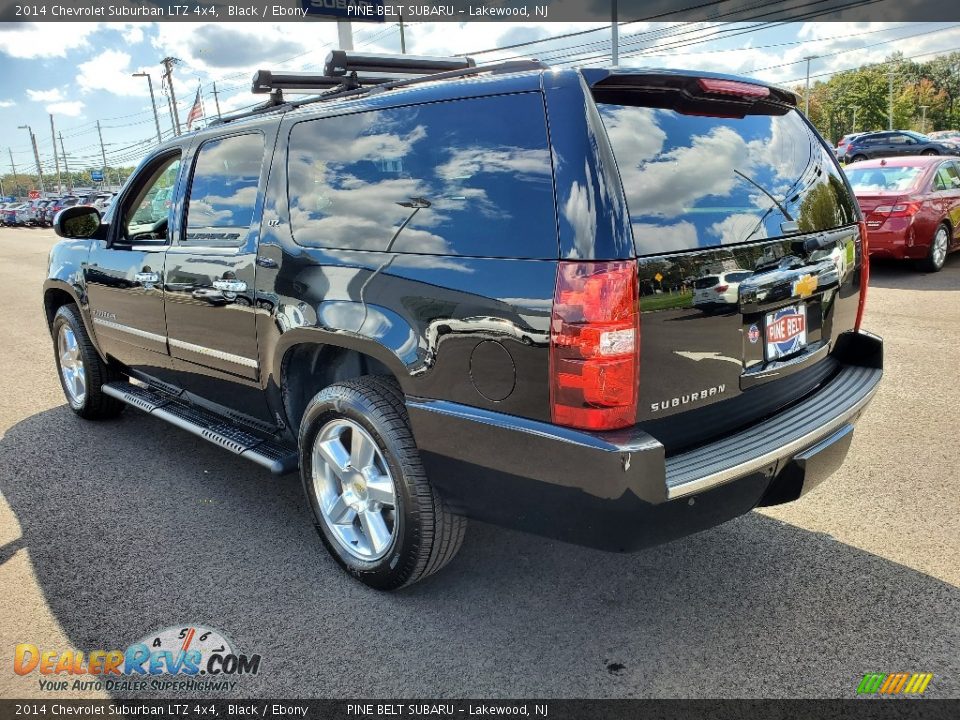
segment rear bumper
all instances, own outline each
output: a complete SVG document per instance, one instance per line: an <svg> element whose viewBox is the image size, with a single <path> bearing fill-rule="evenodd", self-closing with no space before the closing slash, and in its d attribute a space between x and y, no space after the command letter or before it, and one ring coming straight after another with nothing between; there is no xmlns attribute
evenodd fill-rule
<svg viewBox="0 0 960 720"><path fill-rule="evenodd" d="M674 539L721 523L759 506L793 501L828 476L844 460L854 424L874 394L882 375L882 340L866 333L845 333L832 354L842 363L841 370L811 395L782 412L751 427L685 453L667 457L663 445L639 428L600 433L579 431L442 401L408 399L409 418L429 477L454 510L471 517L580 544L618 551L633 550Z"/></svg>

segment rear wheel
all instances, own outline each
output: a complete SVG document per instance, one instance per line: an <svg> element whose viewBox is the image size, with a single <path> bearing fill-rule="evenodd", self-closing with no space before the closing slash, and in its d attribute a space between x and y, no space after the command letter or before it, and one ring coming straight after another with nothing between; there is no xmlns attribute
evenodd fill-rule
<svg viewBox="0 0 960 720"><path fill-rule="evenodd" d="M101 387L119 376L100 358L88 335L75 305L64 305L57 310L52 324L55 358L62 387L69 405L76 414L86 419L97 420L115 417L121 413L125 406L122 402L104 394Z"/></svg>
<svg viewBox="0 0 960 720"><path fill-rule="evenodd" d="M351 576L376 589L390 590L409 585L439 570L454 557L463 541L467 519L451 513L427 479L409 425L402 394L394 380L377 376L367 376L326 387L311 402L306 409L300 432L301 476L322 539L330 554Z"/></svg>
<svg viewBox="0 0 960 720"><path fill-rule="evenodd" d="M928 150L924 150L921 154L925 156L934 156L940 154L934 149L926 149Z"/></svg>
<svg viewBox="0 0 960 720"><path fill-rule="evenodd" d="M927 258L921 262L921 268L928 272L938 272L944 266L949 247L950 233L949 227L944 223L938 227L932 240L929 252Z"/></svg>
<svg viewBox="0 0 960 720"><path fill-rule="evenodd" d="M867 160L868 158L864 155L856 155L851 159L850 163L854 163Z"/></svg>

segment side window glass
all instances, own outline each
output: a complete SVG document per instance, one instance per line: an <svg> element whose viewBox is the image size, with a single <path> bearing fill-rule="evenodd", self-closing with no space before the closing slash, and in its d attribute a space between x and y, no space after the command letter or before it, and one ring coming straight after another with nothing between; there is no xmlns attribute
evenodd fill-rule
<svg viewBox="0 0 960 720"><path fill-rule="evenodd" d="M539 258L556 256L557 246L552 171L542 99L538 93L486 97L380 110L302 122L291 129L288 160L288 184L291 230L297 244L341 249L451 256Z"/></svg>
<svg viewBox="0 0 960 720"><path fill-rule="evenodd" d="M129 242L148 242L152 241L167 242L172 208L172 200L181 160L178 154L164 159L147 171L143 184L130 196L125 200L122 212L122 225L124 237Z"/></svg>
<svg viewBox="0 0 960 720"><path fill-rule="evenodd" d="M952 162L945 165L944 168L946 175L946 187L953 190L960 189L960 167L956 162Z"/></svg>
<svg viewBox="0 0 960 720"><path fill-rule="evenodd" d="M192 244L239 245L245 241L253 220L264 154L264 139L262 134L254 133L207 141L200 147L195 161L187 203L185 241Z"/></svg>

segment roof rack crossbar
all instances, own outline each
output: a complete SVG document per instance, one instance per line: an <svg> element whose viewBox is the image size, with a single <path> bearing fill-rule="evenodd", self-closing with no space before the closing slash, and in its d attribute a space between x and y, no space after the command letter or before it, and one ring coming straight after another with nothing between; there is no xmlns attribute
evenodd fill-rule
<svg viewBox="0 0 960 720"><path fill-rule="evenodd" d="M329 76L344 75L353 72L394 73L417 75L425 75L475 67L475 61L469 57L439 57L398 55L371 53L357 53L352 51L334 50L327 55L323 73Z"/></svg>
<svg viewBox="0 0 960 720"><path fill-rule="evenodd" d="M266 89L253 90L258 93L271 92L271 100L248 111L219 119L210 124L221 124L263 114L294 109L304 105L410 86L421 83L451 79L484 73L500 74L549 68L547 64L535 59L518 59L477 66L470 66L400 79L384 78L367 78L358 76L354 70L349 76L335 77L340 82L335 86L318 83L315 89L326 88L328 92L294 101L283 99L281 88L267 87L268 78L281 78L294 75L311 75L298 73L275 74L262 70L255 73L253 86ZM328 75L313 75L314 78L335 78ZM287 88L306 89L299 85L291 85ZM300 78L295 82L304 82Z"/></svg>

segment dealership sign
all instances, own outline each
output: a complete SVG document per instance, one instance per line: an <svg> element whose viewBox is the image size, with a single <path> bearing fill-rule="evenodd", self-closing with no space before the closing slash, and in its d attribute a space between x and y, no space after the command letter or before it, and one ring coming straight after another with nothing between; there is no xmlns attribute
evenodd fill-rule
<svg viewBox="0 0 960 720"><path fill-rule="evenodd" d="M342 18L348 18L352 20L363 20L384 21L384 0L302 0L302 5L306 14L313 16L324 16Z"/></svg>

